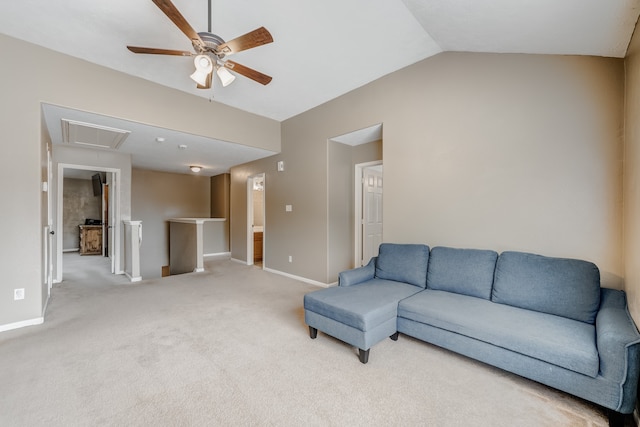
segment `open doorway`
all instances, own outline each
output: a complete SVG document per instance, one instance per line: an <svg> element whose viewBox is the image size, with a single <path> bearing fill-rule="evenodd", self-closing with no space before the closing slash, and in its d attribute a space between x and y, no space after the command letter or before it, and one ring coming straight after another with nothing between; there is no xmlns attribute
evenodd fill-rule
<svg viewBox="0 0 640 427"><path fill-rule="evenodd" d="M64 164L60 163L58 167L57 194L56 255L56 282L62 282L64 272L64 259L71 259L64 254L74 254L75 268L83 265L81 257L86 256L99 257L92 259L91 268L104 268L104 273L114 274L120 272L120 207L119 194L120 170L81 165Z"/></svg>
<svg viewBox="0 0 640 427"><path fill-rule="evenodd" d="M248 178L247 183L247 211L248 215L247 220L247 265L256 265L264 268L265 264L265 174L261 173Z"/></svg>
<svg viewBox="0 0 640 427"><path fill-rule="evenodd" d="M363 230L364 196L370 194L363 190L365 173L378 169L380 175L370 182L382 189L383 133L382 123L330 138L327 153L328 159L329 227L328 276L331 280L341 271L363 265L363 258L367 257L365 264L377 249L377 241L382 239L382 202L381 195L368 201L374 206L377 202L379 216L376 220L379 229L371 239L363 240L367 235ZM376 249L363 254L364 247Z"/></svg>

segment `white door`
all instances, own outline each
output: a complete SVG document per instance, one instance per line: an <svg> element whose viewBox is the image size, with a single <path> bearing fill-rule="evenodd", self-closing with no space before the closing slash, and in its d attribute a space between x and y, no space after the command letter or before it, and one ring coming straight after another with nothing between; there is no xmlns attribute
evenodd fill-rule
<svg viewBox="0 0 640 427"><path fill-rule="evenodd" d="M371 258L378 255L379 246L382 242L383 226L382 206L383 200L383 176L381 168L365 168L363 174L363 203L362 210L363 214L362 223L362 265L366 265Z"/></svg>

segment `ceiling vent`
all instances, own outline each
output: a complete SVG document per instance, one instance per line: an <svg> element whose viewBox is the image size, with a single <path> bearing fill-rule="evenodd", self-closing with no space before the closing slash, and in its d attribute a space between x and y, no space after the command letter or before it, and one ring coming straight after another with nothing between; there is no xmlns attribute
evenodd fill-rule
<svg viewBox="0 0 640 427"><path fill-rule="evenodd" d="M62 125L62 134L64 143L75 144L82 146L117 150L131 132L129 131L66 119L61 119Z"/></svg>

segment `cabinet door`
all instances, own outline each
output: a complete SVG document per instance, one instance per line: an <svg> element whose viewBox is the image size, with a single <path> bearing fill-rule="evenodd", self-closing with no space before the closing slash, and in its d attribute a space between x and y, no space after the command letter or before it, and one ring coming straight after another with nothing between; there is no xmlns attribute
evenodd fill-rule
<svg viewBox="0 0 640 427"><path fill-rule="evenodd" d="M81 230L80 244L81 254L102 254L102 227L82 227Z"/></svg>
<svg viewBox="0 0 640 427"><path fill-rule="evenodd" d="M101 248L101 233L96 229L88 229L87 232L87 237L86 241L87 243L87 251L90 253L94 253L98 252Z"/></svg>

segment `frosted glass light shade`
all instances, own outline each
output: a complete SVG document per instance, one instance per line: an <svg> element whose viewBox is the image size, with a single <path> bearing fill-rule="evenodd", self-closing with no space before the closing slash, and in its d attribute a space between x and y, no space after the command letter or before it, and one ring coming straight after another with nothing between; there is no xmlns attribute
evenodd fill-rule
<svg viewBox="0 0 640 427"><path fill-rule="evenodd" d="M213 70L213 64L210 58L206 55L197 55L194 60L194 64L196 68L195 72L189 77L201 86L207 86L207 80L208 76Z"/></svg>
<svg viewBox="0 0 640 427"><path fill-rule="evenodd" d="M230 73L227 69L223 67L219 67L217 72L223 87L226 87L230 85L236 78L237 77Z"/></svg>
<svg viewBox="0 0 640 427"><path fill-rule="evenodd" d="M236 77L225 68L221 66L217 70L218 77L219 77L222 83L223 87L225 87L232 83L235 79Z"/></svg>

